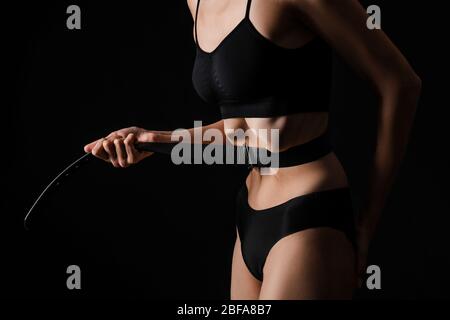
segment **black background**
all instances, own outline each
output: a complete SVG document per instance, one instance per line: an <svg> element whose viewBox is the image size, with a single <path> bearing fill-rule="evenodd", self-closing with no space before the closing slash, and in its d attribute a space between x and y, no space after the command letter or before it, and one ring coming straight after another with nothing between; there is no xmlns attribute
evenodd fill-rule
<svg viewBox="0 0 450 320"><path fill-rule="evenodd" d="M204 124L219 120L218 110L205 104L196 95L190 82L195 49L192 39L192 20L185 1L164 1L130 2L40 1L32 3L20 2L3 12L8 18L6 52L12 55L4 62L14 71L6 93L12 95L12 102L2 104L4 139L1 182L4 188L1 211L1 297L138 297L166 299L220 299L229 297L231 257L235 234L234 223L234 197L246 174L246 170L219 166L175 166L164 156L157 155L131 168L121 171L96 160L75 176L53 197L46 211L39 214L41 226L27 233L23 228L23 217L35 198L56 173L83 153L82 145L117 129L133 125L156 130L167 130L191 127L194 120L203 120ZM422 79L423 92L407 155L388 203L370 254L369 264L378 264L382 271L382 290L358 290L356 297L362 299L398 298L449 298L450 276L448 189L445 179L448 169L446 117L442 113L448 103L444 79L447 57L443 47L446 36L444 13L433 1L415 3L404 1L362 1L363 5L378 4L382 10L382 27L404 53ZM336 57L332 112L333 141L350 179L357 203L365 183L367 163L373 149L376 101L369 88ZM69 291L66 287L66 267L72 264L80 265L82 272L82 290ZM72 4L81 6L82 30L67 30L66 25L66 7Z"/></svg>

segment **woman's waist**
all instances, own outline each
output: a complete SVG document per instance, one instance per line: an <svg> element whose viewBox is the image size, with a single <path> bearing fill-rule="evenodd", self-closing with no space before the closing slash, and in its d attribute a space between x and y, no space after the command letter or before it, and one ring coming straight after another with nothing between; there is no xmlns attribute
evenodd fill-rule
<svg viewBox="0 0 450 320"><path fill-rule="evenodd" d="M295 114L269 118L233 118L224 120L224 131L228 142L237 145L245 145L255 148L266 149L272 152L281 152L310 141L320 136L326 132L328 127L328 113L320 112L313 112L309 113L299 113Z"/></svg>
<svg viewBox="0 0 450 320"><path fill-rule="evenodd" d="M340 162L333 151L316 160L296 166L284 167L276 169L272 174L261 174L261 168L253 168L248 175L245 183L249 192L249 198L255 199L253 203L259 203L258 207L264 207L266 202L272 205L285 202L290 199L301 195L323 190L340 188L349 186L346 174Z"/></svg>

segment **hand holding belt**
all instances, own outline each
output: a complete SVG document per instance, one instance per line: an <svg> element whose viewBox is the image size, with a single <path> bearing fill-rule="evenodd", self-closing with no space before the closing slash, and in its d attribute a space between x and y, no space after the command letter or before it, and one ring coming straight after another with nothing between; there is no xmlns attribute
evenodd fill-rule
<svg viewBox="0 0 450 320"><path fill-rule="evenodd" d="M274 156L278 157L277 162L277 167L286 167L298 165L313 161L331 152L331 145L328 138L328 134L324 134L306 143L290 148L285 151L277 153L272 153L268 150L254 147L249 147L246 143L244 146L216 145L219 148L223 148L222 153L223 156L222 163L229 165L230 164L227 158L227 149L232 148L234 153L231 165L244 165L249 168L258 167L269 167L273 164L266 159L272 160ZM50 195L52 191L62 183L62 181L70 176L76 171L95 158L92 154L86 153L68 166L57 175L44 189L28 211L24 219L24 223L25 229L28 229L28 223L32 216L32 212L37 209L38 204ZM148 142L146 143L137 143L135 146L138 151L145 151L164 154L171 154L173 149L179 142L167 143L154 143ZM198 145L180 142L185 145L182 147L197 149ZM207 144L201 144L202 154ZM191 149L191 157L195 156Z"/></svg>

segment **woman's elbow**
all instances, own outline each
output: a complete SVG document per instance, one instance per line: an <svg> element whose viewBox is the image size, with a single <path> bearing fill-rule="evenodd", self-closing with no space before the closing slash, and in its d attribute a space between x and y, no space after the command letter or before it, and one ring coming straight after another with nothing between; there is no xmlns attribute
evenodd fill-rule
<svg viewBox="0 0 450 320"><path fill-rule="evenodd" d="M419 96L421 92L422 88L422 81L420 77L414 72L398 72L400 73L386 75L383 79L380 80L378 88L380 95L384 98L395 96Z"/></svg>

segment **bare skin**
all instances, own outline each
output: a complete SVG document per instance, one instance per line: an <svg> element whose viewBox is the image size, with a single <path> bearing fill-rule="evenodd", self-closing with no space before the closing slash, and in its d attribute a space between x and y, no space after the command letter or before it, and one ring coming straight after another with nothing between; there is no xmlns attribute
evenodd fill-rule
<svg viewBox="0 0 450 320"><path fill-rule="evenodd" d="M357 224L359 252L354 252L350 243L341 232L328 228L315 228L297 232L282 239L271 249L264 268L264 281L260 282L250 274L243 260L238 235L233 253L231 299L349 299L357 282L357 275L363 270L370 240L373 234L386 197L405 149L408 136L420 91L420 80L398 50L381 30L369 31L366 27L367 14L356 0L342 0L337 3L330 0L253 0L249 19L261 34L276 45L287 48L300 47L318 35L326 40L361 76L372 84L380 99L377 149L372 165L370 185L367 189L367 201L358 216ZM299 166L279 169L275 175L262 176L256 168L251 171L246 181L249 192L248 201L250 206L257 210L269 208L295 197L315 191L337 188L348 185L346 174L335 154L331 153L321 159ZM321 134L326 128L328 121L328 113L308 113L271 118L243 118L229 119L206 126L202 129L214 128L221 130L225 136L228 129L241 129L275 128L280 129L280 150L304 143ZM170 142L170 132L152 131L133 127L120 130L85 146L85 150L117 167L126 167L142 160L152 154L137 152L133 146L134 142ZM212 52L244 17L247 0L202 0L198 20L198 44L205 51ZM194 17L197 0L187 0L190 11ZM264 136L257 140L270 148L271 144Z"/></svg>

